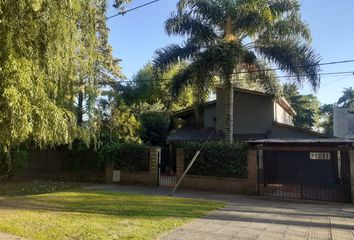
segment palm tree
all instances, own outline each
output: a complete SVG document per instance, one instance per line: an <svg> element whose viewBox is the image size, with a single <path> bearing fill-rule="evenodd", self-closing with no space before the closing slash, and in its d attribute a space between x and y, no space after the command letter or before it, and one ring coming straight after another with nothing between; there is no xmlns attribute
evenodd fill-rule
<svg viewBox="0 0 354 240"><path fill-rule="evenodd" d="M216 75L220 78L224 86L225 102L225 139L228 143L233 141L233 104L234 98L233 89L244 76L264 86L265 90L273 90L277 83L269 76L270 71L264 70L264 62L275 65L301 83L307 80L315 90L319 85L319 57L310 46L311 36L308 26L302 21L299 13L300 5L297 0L180 0L177 5L177 11L165 22L165 29L168 35L179 35L185 37L185 42L180 45L173 44L156 51L156 56L154 60L154 65L157 72L164 71L178 61L188 61L189 65L172 78L172 92L176 96L188 85L192 84L203 90L210 88Z"/></svg>
<svg viewBox="0 0 354 240"><path fill-rule="evenodd" d="M352 87L348 88L345 88L343 92L343 96L340 97L337 103L341 108L353 108L354 106L354 91Z"/></svg>

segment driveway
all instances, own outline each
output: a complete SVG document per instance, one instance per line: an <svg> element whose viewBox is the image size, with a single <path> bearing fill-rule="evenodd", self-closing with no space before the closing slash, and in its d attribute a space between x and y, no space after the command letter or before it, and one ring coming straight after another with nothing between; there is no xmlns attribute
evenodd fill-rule
<svg viewBox="0 0 354 240"><path fill-rule="evenodd" d="M203 192L183 191L179 191L173 196L224 201L228 206L203 218L195 220L160 237L163 240L207 240L211 239L224 240L234 239L241 240L281 240L285 239L294 240L303 240L307 239L316 240L354 240L354 205L337 203L329 203L309 201L297 201L255 197L250 197L230 195L223 195ZM108 185L97 185L92 187L111 191L126 192L160 195L168 195L169 191L165 189Z"/></svg>

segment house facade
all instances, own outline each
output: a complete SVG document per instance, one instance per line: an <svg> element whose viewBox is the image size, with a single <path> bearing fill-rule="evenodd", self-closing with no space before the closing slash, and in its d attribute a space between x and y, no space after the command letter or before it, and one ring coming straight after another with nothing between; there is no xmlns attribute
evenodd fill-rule
<svg viewBox="0 0 354 240"><path fill-rule="evenodd" d="M235 88L234 93L234 140L245 140L273 138L327 138L323 134L296 127L293 125L293 119L296 113L289 103L282 97L277 97L262 92L243 89ZM225 100L222 88L217 88L216 95L216 100L209 102L204 105L202 122L198 124L195 115L194 108L188 108L175 113L175 117L183 120L183 127L171 133L168 138L168 142L192 141L200 141L204 140L211 135L210 140L219 140L223 139L225 123Z"/></svg>
<svg viewBox="0 0 354 240"><path fill-rule="evenodd" d="M300 128L294 126L293 119L297 114L289 103L283 98L276 97L262 92L235 88L234 93L234 141L244 141L248 143L247 165L247 178L202 176L186 174L185 178L182 183L182 187L201 190L255 194L263 196L280 197L299 199L346 202L354 201L354 140L339 138L332 138L320 133ZM164 155L161 151L162 158L159 162L159 186L173 187L184 171L188 162L184 155L183 145L177 143L191 141L196 142L219 141L224 139L225 113L225 101L222 87L216 90L216 100L204 104L202 120L198 122L193 108L188 108L175 113L176 118L183 120L184 124L169 135L167 140L170 145L170 153L172 153L168 167L173 170L174 174L170 174L163 170Z"/></svg>

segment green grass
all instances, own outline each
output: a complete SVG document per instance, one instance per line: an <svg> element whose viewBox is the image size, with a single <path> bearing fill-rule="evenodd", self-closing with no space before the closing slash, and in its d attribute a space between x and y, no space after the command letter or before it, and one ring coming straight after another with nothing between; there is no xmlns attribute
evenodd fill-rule
<svg viewBox="0 0 354 240"><path fill-rule="evenodd" d="M222 203L216 202L157 196L152 196L84 190L74 184L75 189L70 189L73 185L69 184L50 182L37 182L35 183L10 183L0 185L0 227L0 231L32 239L134 239L154 239L162 233L182 225L191 220L202 216L213 210L223 207ZM50 193L43 193L47 187Z"/></svg>

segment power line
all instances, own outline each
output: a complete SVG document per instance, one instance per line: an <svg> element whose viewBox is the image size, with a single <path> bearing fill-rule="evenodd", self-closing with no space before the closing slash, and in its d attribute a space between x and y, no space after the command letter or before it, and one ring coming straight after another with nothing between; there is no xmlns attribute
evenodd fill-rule
<svg viewBox="0 0 354 240"><path fill-rule="evenodd" d="M320 73L317 75L324 76L328 76L337 75L332 77L349 76L354 74L354 71L345 71L343 72L330 72ZM119 83L136 83L147 82L152 83L148 85L159 85L163 83L159 82L153 82L149 79L141 79L137 81L133 80L120 81ZM159 81L170 81L173 79L171 78L160 78L155 80ZM296 78L296 76L292 76L288 75L290 76L276 76L279 78ZM300 77L306 77L301 75ZM164 84L166 84L165 82Z"/></svg>
<svg viewBox="0 0 354 240"><path fill-rule="evenodd" d="M354 59L351 59L347 60L338 61L326 62L317 64L309 65L312 66L319 66L330 65L339 64L350 63L354 62ZM284 70L283 68L279 68L280 67L276 68L264 69L251 71L250 72L265 72L269 71ZM245 72L239 72L235 74L249 73L249 72L243 71ZM303 67L300 65L298 66L294 66L297 67Z"/></svg>
<svg viewBox="0 0 354 240"><path fill-rule="evenodd" d="M331 72L319 73L318 75L322 76L337 75L350 75L354 74L354 71L342 71L340 72ZM328 65L341 64L354 62L354 58L353 60L348 60L338 61L328 62L317 64L321 66ZM251 71L252 72L261 72L278 70L282 70L282 68L275 68L271 69L267 69ZM127 80L129 81L122 81L120 82L127 83L131 83L142 82L146 81L147 82L151 82L151 80L141 80L137 81L131 80ZM297 78L299 76L292 75L281 75L276 77L280 78ZM155 80L162 81L169 81L172 79L170 78L161 78ZM248 72L240 72L236 74L246 73L250 73ZM306 75L299 75L300 78L301 77L306 77Z"/></svg>
<svg viewBox="0 0 354 240"><path fill-rule="evenodd" d="M146 3L133 8L119 12L119 13L112 15L106 18L106 20L107 20L111 19L120 15L123 15L129 12L139 9L152 4L157 2L161 0L153 0L155 1L151 1Z"/></svg>
<svg viewBox="0 0 354 240"><path fill-rule="evenodd" d="M341 78L340 78L325 84L321 86L321 89L330 85L339 81L341 81L346 79L351 76L349 75L346 76ZM301 94L302 95L312 94L314 92L312 91L308 91Z"/></svg>
<svg viewBox="0 0 354 240"><path fill-rule="evenodd" d="M347 71L343 72L334 72L322 73L317 74L321 76L332 75L353 75L354 73L354 71ZM282 75L284 76L277 76L280 78L297 78L297 76L289 75L284 75L286 76ZM300 75L300 77L305 77L304 75Z"/></svg>

